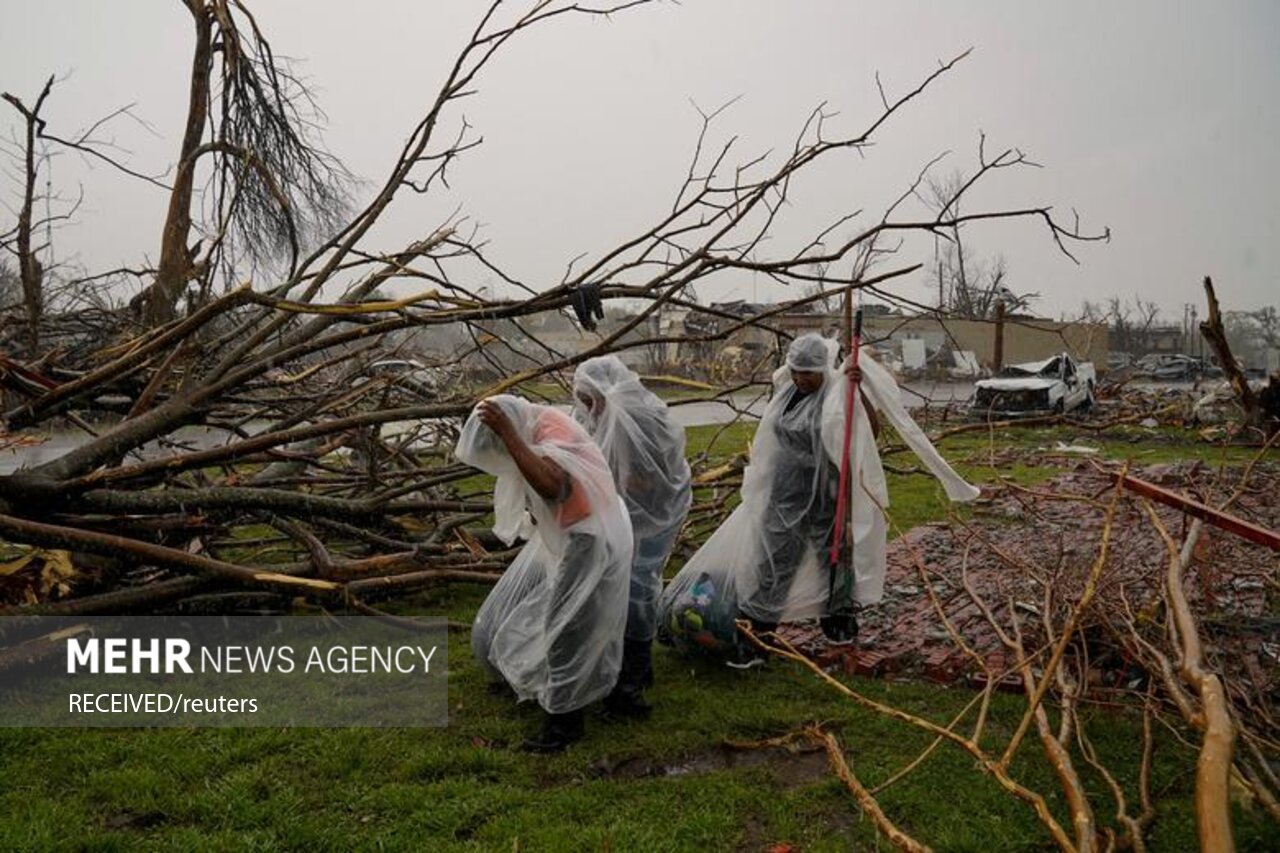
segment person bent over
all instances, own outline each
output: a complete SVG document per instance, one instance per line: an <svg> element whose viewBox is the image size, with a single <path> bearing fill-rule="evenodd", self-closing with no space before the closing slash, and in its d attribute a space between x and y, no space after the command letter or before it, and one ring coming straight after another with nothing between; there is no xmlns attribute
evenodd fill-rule
<svg viewBox="0 0 1280 853"><path fill-rule="evenodd" d="M496 476L494 533L509 544L522 537L527 542L478 611L472 633L472 653L493 676L509 685L520 701L534 700L547 712L541 732L524 743L528 750L547 752L561 750L584 735L583 708L611 693L620 672L632 549L631 525L604 457L584 429L566 413L503 394L481 402L465 423L456 452L458 460Z"/></svg>

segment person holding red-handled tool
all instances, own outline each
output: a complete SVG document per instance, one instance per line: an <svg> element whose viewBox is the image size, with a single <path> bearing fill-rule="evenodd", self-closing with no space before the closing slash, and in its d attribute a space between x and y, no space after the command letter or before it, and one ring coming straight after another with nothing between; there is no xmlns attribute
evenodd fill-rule
<svg viewBox="0 0 1280 853"><path fill-rule="evenodd" d="M871 423L873 435L879 437L879 425L874 410L861 392L861 371L860 367L862 310L860 306L853 317L846 371L847 377L844 412L843 435L834 529L829 550L829 564L830 568L827 613L822 620L822 628L829 641L839 644L850 644L857 635L856 604L854 593L854 538L847 522L851 517L853 494L852 473L854 416L860 399ZM851 306L846 300L846 320Z"/></svg>
<svg viewBox="0 0 1280 853"><path fill-rule="evenodd" d="M839 382L831 366L833 343L814 334L798 337L788 349L787 364L790 380L775 395L759 429L769 430L779 452L760 522L761 545L754 573L740 586L739 616L750 621L757 635L771 631L786 617L786 604L807 557L827 556L841 505L839 487L842 474L837 455L828 453L823 441L824 424L845 423L844 406L833 406L861 381L861 367L850 361L846 368L847 382ZM836 616L824 605L822 625L830 640L846 642L850 639L845 614ZM760 661L754 648L740 643L730 664L742 669ZM864 396L861 408L873 438L880 429L873 408ZM830 604L831 578L852 573L828 570L826 587Z"/></svg>
<svg viewBox="0 0 1280 853"><path fill-rule="evenodd" d="M743 669L760 662L755 647L736 633L735 620L748 620L757 635L772 631L780 622L817 618L830 642L849 642L856 629L853 612L882 599L886 564L888 490L875 441L881 423L887 423L940 481L951 500L972 500L980 493L952 470L905 411L894 378L865 352L837 367L838 342L809 333L794 340L787 351L786 364L774 373L774 392L757 429L741 490L741 504L670 582L659 602L660 639L678 648L728 655L730 665ZM846 491L842 505L840 487L842 464ZM834 542L838 516L842 540Z"/></svg>

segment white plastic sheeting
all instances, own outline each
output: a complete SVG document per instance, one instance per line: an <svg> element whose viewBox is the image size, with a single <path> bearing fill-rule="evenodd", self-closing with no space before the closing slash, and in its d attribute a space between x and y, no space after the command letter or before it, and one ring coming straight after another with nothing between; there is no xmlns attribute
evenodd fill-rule
<svg viewBox="0 0 1280 853"><path fill-rule="evenodd" d="M926 345L924 339L904 339L901 344L903 368L908 371L916 372L925 370L927 363Z"/></svg>
<svg viewBox="0 0 1280 853"><path fill-rule="evenodd" d="M632 548L631 526L604 457L584 429L566 413L505 395L493 398L535 453L550 460L566 473L572 482L567 499L557 502L542 498L526 481L500 438L472 413L463 428L456 450L458 460L496 476L494 532L509 544L523 537L529 540L482 605L473 626L472 646L475 657L509 684L521 700L534 699L550 714L573 711L607 695L614 685L620 668Z"/></svg>
<svg viewBox="0 0 1280 853"><path fill-rule="evenodd" d="M836 342L807 334L793 342L787 361L811 370L814 352L822 351L823 387L809 395L800 394L786 365L773 375L774 392L757 430L741 490L742 503L681 570L662 595L659 607L661 639L718 649L733 641L733 616L741 614L766 624L820 616L826 612L830 570L827 561L838 483L847 381L835 364ZM882 508L889 504L884 473L864 405L856 405L851 452L853 492L851 530L854 540L854 598L862 606L882 599L885 573L886 526ZM865 355L861 359L862 390L884 423L892 425L954 501L973 500L980 492L953 471L902 407L896 382L884 368Z"/></svg>
<svg viewBox="0 0 1280 853"><path fill-rule="evenodd" d="M626 637L631 640L648 641L653 640L662 569L691 505L690 469L685 456L685 429L674 423L665 403L643 386L638 376L615 356L603 356L583 362L574 373L574 417L585 426L604 454L629 513L635 544L630 580L630 593Z"/></svg>
<svg viewBox="0 0 1280 853"><path fill-rule="evenodd" d="M954 378L975 378L982 375L982 369L974 351L953 351L952 355L955 366L948 370L948 374Z"/></svg>

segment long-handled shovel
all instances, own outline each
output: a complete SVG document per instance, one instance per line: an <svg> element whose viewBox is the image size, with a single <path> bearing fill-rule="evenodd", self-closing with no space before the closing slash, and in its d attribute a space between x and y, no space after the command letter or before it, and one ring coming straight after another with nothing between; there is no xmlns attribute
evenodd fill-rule
<svg viewBox="0 0 1280 853"><path fill-rule="evenodd" d="M860 395L857 383L850 378L847 383L844 417L844 425L835 524L830 552L830 570L828 614L825 627L829 639L849 641L856 632L856 622L854 618L854 543L852 530L848 531L848 552L843 548L846 522L851 519L853 482L851 456L855 408ZM850 334L849 349L852 364L858 367L861 343L862 310L860 306L846 327ZM846 319L851 309L851 296L846 296Z"/></svg>

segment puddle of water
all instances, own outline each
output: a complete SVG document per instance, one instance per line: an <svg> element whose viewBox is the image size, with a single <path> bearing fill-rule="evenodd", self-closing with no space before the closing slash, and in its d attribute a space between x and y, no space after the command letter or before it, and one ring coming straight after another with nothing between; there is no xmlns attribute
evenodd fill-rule
<svg viewBox="0 0 1280 853"><path fill-rule="evenodd" d="M779 781L787 786L796 786L819 780L828 772L826 754L821 751L808 751L794 752L778 749L739 750L721 747L672 763L663 763L646 757L636 756L617 759L603 758L591 765L588 772L595 778L619 779L672 778L699 776L733 769L766 766L773 770Z"/></svg>

